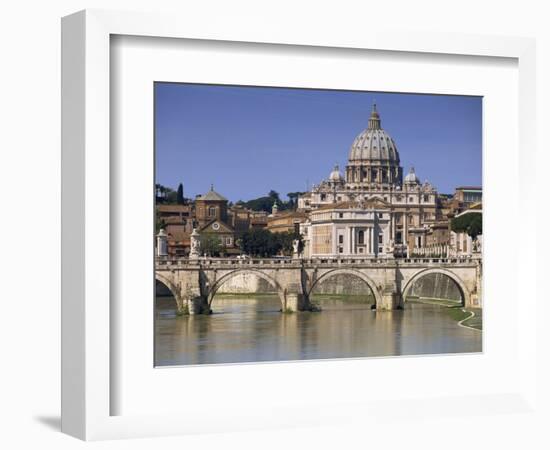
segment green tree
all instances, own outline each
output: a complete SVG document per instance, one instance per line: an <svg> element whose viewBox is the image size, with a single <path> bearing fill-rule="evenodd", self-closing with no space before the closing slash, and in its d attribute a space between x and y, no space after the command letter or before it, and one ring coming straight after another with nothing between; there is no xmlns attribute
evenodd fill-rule
<svg viewBox="0 0 550 450"><path fill-rule="evenodd" d="M170 188L166 187L165 188L165 198L164 202L167 204L177 204L177 192Z"/></svg>
<svg viewBox="0 0 550 450"><path fill-rule="evenodd" d="M294 249L294 241L298 239L298 251L302 253L304 244L302 235L300 233L293 231L288 231L286 232L276 233L281 245L282 253L287 256L293 255Z"/></svg>
<svg viewBox="0 0 550 450"><path fill-rule="evenodd" d="M299 233L291 232L273 233L265 229L253 229L243 233L239 241L242 252L248 255L258 257L269 257L280 254L289 256L293 254L293 248L294 240L299 239L299 251L303 250L303 241L302 237Z"/></svg>
<svg viewBox="0 0 550 450"><path fill-rule="evenodd" d="M219 256L223 249L220 237L215 234L211 233L203 233L200 237L201 250L203 254L207 256L214 257Z"/></svg>
<svg viewBox="0 0 550 450"><path fill-rule="evenodd" d="M156 199L158 203L171 204L177 204L177 192L170 188L164 186L160 184L156 184L155 187L157 195Z"/></svg>
<svg viewBox="0 0 550 450"><path fill-rule="evenodd" d="M457 232L465 232L473 239L482 234L482 213L469 213L453 218L451 221L451 227L452 231Z"/></svg>
<svg viewBox="0 0 550 450"><path fill-rule="evenodd" d="M265 229L254 229L244 232L240 239L240 243L241 251L247 255L261 257L267 257L275 255L280 250L279 243L273 233Z"/></svg>
<svg viewBox="0 0 550 450"><path fill-rule="evenodd" d="M302 192L294 192L287 194L290 200L286 201L281 200L279 193L271 189L267 195L246 201L239 200L236 204L255 211L264 211L270 213L272 210L274 204L277 203L278 209L279 211L296 209L298 196L302 194Z"/></svg>
<svg viewBox="0 0 550 450"><path fill-rule="evenodd" d="M179 183L177 190L176 199L177 203L180 204L184 204L183 187L182 183Z"/></svg>

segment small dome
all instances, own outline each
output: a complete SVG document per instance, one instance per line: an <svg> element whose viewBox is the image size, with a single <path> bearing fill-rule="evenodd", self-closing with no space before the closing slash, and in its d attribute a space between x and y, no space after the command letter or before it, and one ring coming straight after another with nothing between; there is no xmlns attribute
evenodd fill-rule
<svg viewBox="0 0 550 450"><path fill-rule="evenodd" d="M343 181L343 178L339 170L339 166L337 165L335 165L333 171L331 172L329 177L330 181L337 182Z"/></svg>
<svg viewBox="0 0 550 450"><path fill-rule="evenodd" d="M420 184L420 181L418 177L416 176L414 167L411 167L409 172L406 176L404 180L405 183L412 184Z"/></svg>
<svg viewBox="0 0 550 450"><path fill-rule="evenodd" d="M380 116L374 103L372 112L368 122L368 127L359 134L352 143L349 154L349 161L382 161L392 163L399 165L399 155L395 143L389 134L382 130Z"/></svg>

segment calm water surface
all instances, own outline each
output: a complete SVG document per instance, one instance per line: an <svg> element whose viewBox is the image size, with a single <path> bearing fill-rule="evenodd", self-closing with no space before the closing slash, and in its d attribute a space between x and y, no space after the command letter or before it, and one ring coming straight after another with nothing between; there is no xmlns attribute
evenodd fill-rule
<svg viewBox="0 0 550 450"><path fill-rule="evenodd" d="M460 327L441 306L408 303L404 311L379 312L370 310L370 305L344 300L324 300L321 304L323 311L319 313L304 313L284 314L279 312L280 304L276 296L245 297L247 298L215 299L212 306L214 314L207 316L176 316L174 299L161 297L157 298L155 325L155 362L156 366L317 359L331 358L473 352L480 352L482 348L482 335L480 331Z"/></svg>

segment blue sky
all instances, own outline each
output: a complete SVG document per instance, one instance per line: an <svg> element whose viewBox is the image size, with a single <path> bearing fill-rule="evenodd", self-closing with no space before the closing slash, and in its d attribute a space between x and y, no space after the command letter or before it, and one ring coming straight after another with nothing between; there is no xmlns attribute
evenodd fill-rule
<svg viewBox="0 0 550 450"><path fill-rule="evenodd" d="M156 182L175 188L182 181L186 198L208 191L212 182L217 191L232 201L245 200L265 195L273 188L284 198L288 192L301 191L327 177L335 164L339 164L342 172L346 164L349 148L354 139L367 125L373 101L377 103L383 127L396 142L405 174L413 165L421 181L428 180L442 193L451 193L460 185L481 185L482 99L478 97L361 92L163 83L155 83Z"/></svg>

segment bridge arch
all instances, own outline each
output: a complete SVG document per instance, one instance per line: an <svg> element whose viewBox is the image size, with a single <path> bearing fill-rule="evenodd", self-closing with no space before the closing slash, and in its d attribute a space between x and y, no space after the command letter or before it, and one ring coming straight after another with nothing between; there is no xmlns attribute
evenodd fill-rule
<svg viewBox="0 0 550 450"><path fill-rule="evenodd" d="M308 291L308 297L310 297L316 285L323 280L340 274L344 275L348 275L355 276L361 279L370 289L375 299L376 306L380 305L382 300L379 290L375 282L369 277L364 273L359 270L348 268L335 268L324 273L317 278L312 284Z"/></svg>
<svg viewBox="0 0 550 450"><path fill-rule="evenodd" d="M445 275L451 279L455 282L462 296L462 305L465 306L470 304L470 296L469 291L467 287L461 278L451 271L446 269L440 268L427 268L421 270L413 275L406 283L402 290L402 301L405 302L410 290L416 281L427 275L434 274L441 274Z"/></svg>
<svg viewBox="0 0 550 450"><path fill-rule="evenodd" d="M285 298L283 289L277 280L258 269L244 268L239 268L227 273L223 275L214 282L210 288L208 295L208 305L211 306L216 293L222 285L230 279L238 275L245 274L250 274L254 275L270 284L277 292L283 311L285 308Z"/></svg>
<svg viewBox="0 0 550 450"><path fill-rule="evenodd" d="M178 287L166 276L158 272L155 272L155 280L161 283L166 286L174 298L177 307L179 307L180 300L179 291Z"/></svg>

